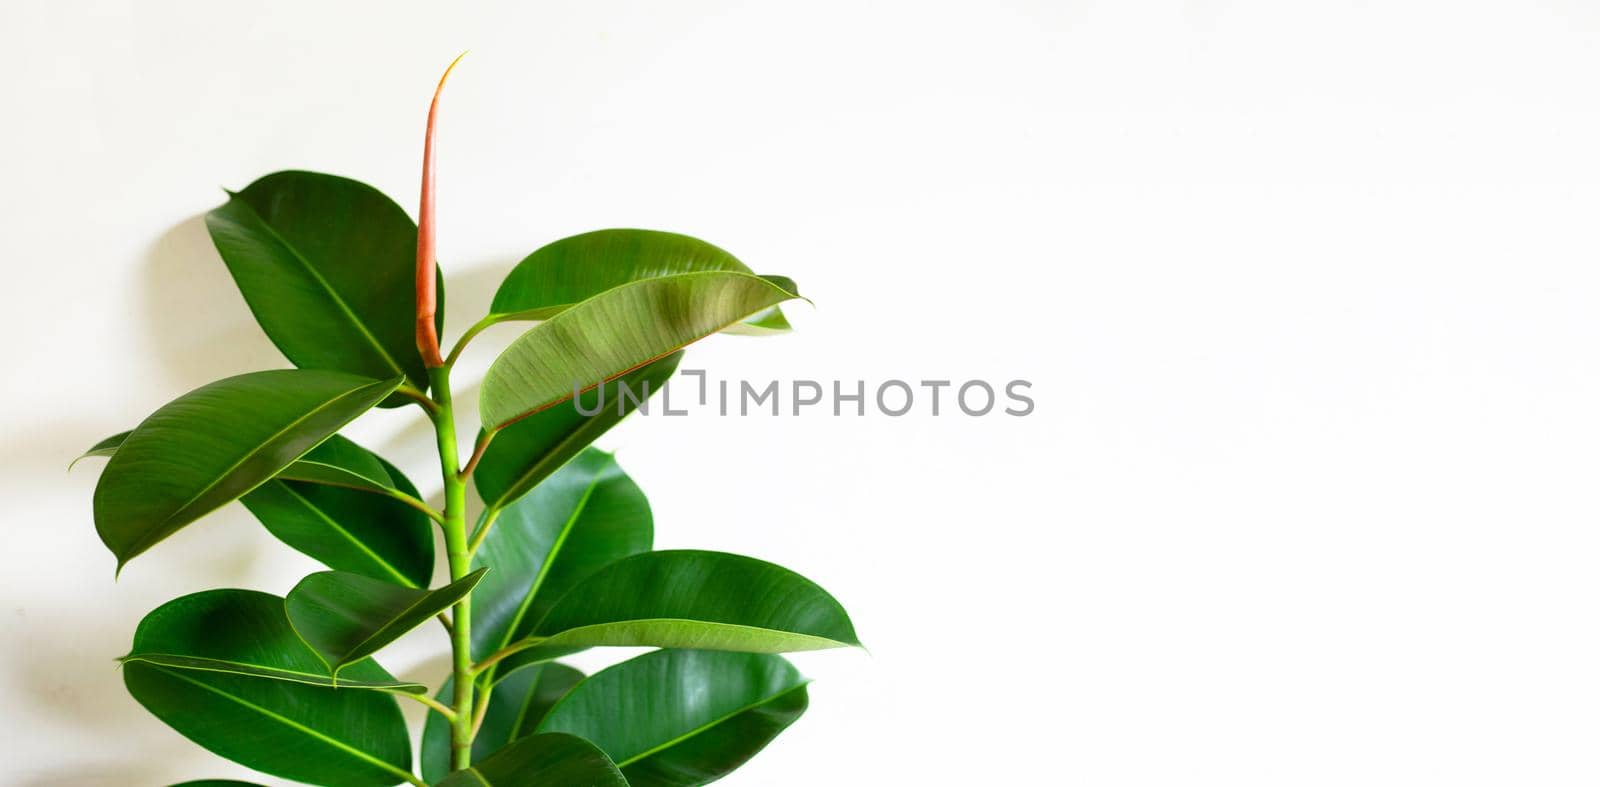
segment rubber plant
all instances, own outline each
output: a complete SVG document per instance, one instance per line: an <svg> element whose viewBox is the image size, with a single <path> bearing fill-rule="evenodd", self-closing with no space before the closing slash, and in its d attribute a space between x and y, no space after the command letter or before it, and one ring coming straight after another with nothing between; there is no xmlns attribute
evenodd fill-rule
<svg viewBox="0 0 1600 787"><path fill-rule="evenodd" d="M435 261L434 130L447 68L428 112L418 223L377 190L351 179L302 171L271 173L237 192L205 218L215 246L263 330L296 368L242 374L205 385L163 406L133 429L95 445L88 454L108 457L93 497L94 526L122 569L130 560L227 503L239 499L273 536L331 569L309 575L281 596L245 589L213 589L171 600L144 617L121 664L126 688L150 712L201 747L265 774L320 785L689 785L718 780L754 755L806 710L806 680L779 653L858 645L851 621L835 598L797 573L750 557L707 551L652 551L653 522L646 497L612 457L589 444L646 401L675 370L685 346L716 332L769 333L788 329L779 304L799 297L792 280L759 275L714 245L673 233L625 229L594 231L544 245L512 268L483 317L445 355L439 346L444 297ZM338 432L369 409L415 406L434 426L441 469L443 505L430 504L399 468ZM464 347L486 327L506 321L534 321L487 369L478 398L482 426L469 441L453 398L451 372ZM448 637L452 669L437 691L396 677L373 659L386 645L435 619ZM557 659L603 645L656 648L588 676ZM418 773L399 698L427 705ZM434 525L441 529L449 578L435 587ZM482 514L467 522L469 484L483 501Z"/></svg>

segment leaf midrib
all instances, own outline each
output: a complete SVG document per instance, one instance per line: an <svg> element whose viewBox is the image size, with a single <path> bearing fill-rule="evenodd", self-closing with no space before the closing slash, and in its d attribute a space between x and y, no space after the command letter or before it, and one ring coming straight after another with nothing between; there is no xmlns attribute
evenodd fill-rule
<svg viewBox="0 0 1600 787"><path fill-rule="evenodd" d="M134 661L170 669L191 670L284 680L290 682L329 688L337 688L331 676L229 660L164 653L140 653L122 657L119 661ZM408 688L419 684L397 681L385 683L363 680L345 683L344 688L367 688L377 690L414 693ZM181 659L187 662L208 662L218 666L202 666L198 664L180 666L163 662L164 658ZM227 669L228 665L255 671ZM281 674L281 679L272 677Z"/></svg>

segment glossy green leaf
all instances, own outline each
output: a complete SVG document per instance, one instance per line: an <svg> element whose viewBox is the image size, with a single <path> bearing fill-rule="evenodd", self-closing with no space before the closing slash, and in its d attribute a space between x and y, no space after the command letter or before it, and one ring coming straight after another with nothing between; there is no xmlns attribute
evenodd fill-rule
<svg viewBox="0 0 1600 787"><path fill-rule="evenodd" d="M326 687L335 685L326 663L296 633L285 612L284 598L251 590L223 589L200 592L174 599L148 614L138 626L131 651L122 661L147 663L189 670L232 673ZM343 688L358 688L425 693L423 685L396 680L371 660L351 664L338 685Z"/></svg>
<svg viewBox="0 0 1600 787"><path fill-rule="evenodd" d="M488 569L480 569L437 590L421 590L402 586L353 573L334 571L316 573L306 577L289 592L284 603L289 621L301 638L313 648L331 670L336 680L341 670L367 657L466 596Z"/></svg>
<svg viewBox="0 0 1600 787"><path fill-rule="evenodd" d="M301 481L383 493L399 487L392 479L387 463L374 454L340 435L334 435L300 459L292 463L277 474L275 479ZM131 433L131 429L103 439L73 461L73 465L85 458L112 456Z"/></svg>
<svg viewBox="0 0 1600 787"><path fill-rule="evenodd" d="M628 782L609 759L594 745L578 737L557 733L531 735L516 741L467 769L453 773L437 783L437 787L533 787L546 785L568 787L628 787Z"/></svg>
<svg viewBox="0 0 1600 787"><path fill-rule="evenodd" d="M400 782L410 766L410 751L403 718L394 697L381 693L326 688L236 674L177 668L145 662L129 662L124 667L124 685L138 702L176 731L213 753L265 773L313 784L341 787L384 787Z"/></svg>
<svg viewBox="0 0 1600 787"><path fill-rule="evenodd" d="M276 478L280 480L301 481L378 493L382 494L403 486L414 496L414 487L378 455L340 435L334 435L279 473Z"/></svg>
<svg viewBox="0 0 1600 787"><path fill-rule="evenodd" d="M253 783L233 780L207 779L203 780L190 781L170 786L172 787L261 787Z"/></svg>
<svg viewBox="0 0 1600 787"><path fill-rule="evenodd" d="M558 599L524 642L532 647L504 660L502 669L507 671L582 647L611 646L642 646L770 653L801 651L859 645L853 626L842 606L820 587L790 570L760 560L726 553L683 550L643 553L619 560L586 577Z"/></svg>
<svg viewBox="0 0 1600 787"><path fill-rule="evenodd" d="M418 510L383 494L346 484L338 486L286 478L316 475L332 482L361 478L416 498L417 490L398 469L352 442L336 436L241 500L273 535L295 549L333 568L415 588L428 585L434 566L434 542L430 518Z"/></svg>
<svg viewBox="0 0 1600 787"><path fill-rule="evenodd" d="M433 573L434 545L429 517L414 508L385 495L396 492L417 498L417 489L396 467L341 435L334 435L240 500L271 533L290 546L334 568L416 587L425 586ZM113 455L130 431L104 439L80 458Z"/></svg>
<svg viewBox="0 0 1600 787"><path fill-rule="evenodd" d="M550 708L585 677L581 672L563 664L551 662L518 671L493 687L483 721L472 747L473 761L479 761L516 739L532 734ZM449 724L440 714L430 713L425 723L420 750L421 773L426 782L435 783L449 772L451 740ZM435 697L448 705L453 695L453 680L448 678Z"/></svg>
<svg viewBox="0 0 1600 787"><path fill-rule="evenodd" d="M523 334L488 368L480 394L480 410L484 424L498 430L530 414L572 397L575 387L588 388L671 354L691 343L798 295L766 278L735 272L702 272L636 281L606 291L561 312Z"/></svg>
<svg viewBox="0 0 1600 787"><path fill-rule="evenodd" d="M604 670L581 682L547 714L537 731L571 733L592 742L613 759L633 787L669 787L706 784L728 774L755 755L803 713L807 706L806 681L784 658L775 655L683 650L663 650L648 653Z"/></svg>
<svg viewBox="0 0 1600 787"><path fill-rule="evenodd" d="M380 192L355 180L314 172L287 171L266 175L230 197L227 203L206 215L206 224L214 243L262 329L292 363L302 368L335 369L381 379L403 376L422 389L429 383L414 338L416 226L403 209ZM390 405L405 401L396 396ZM440 323L443 315L441 286Z"/></svg>
<svg viewBox="0 0 1600 787"><path fill-rule="evenodd" d="M500 509L525 494L570 460L602 434L620 422L665 386L677 368L683 354L678 352L585 393L569 405L552 407L529 416L500 431L488 446L473 476L478 491L487 508Z"/></svg>
<svg viewBox="0 0 1600 787"><path fill-rule="evenodd" d="M587 449L529 493L501 511L474 559L473 566L488 566L494 569L474 594L473 642L475 657L481 659L533 631L533 626L560 597L585 577L617 559L650 550L654 529L647 499L610 455L593 448Z"/></svg>
<svg viewBox="0 0 1600 787"><path fill-rule="evenodd" d="M605 229L564 238L534 251L514 268L499 287L491 306L491 316L507 319L546 319L566 308L615 287L635 281L687 273L720 271L725 272L754 273L727 251L686 235L641 229ZM744 324L752 328L779 331L790 328L779 310L773 308Z"/></svg>
<svg viewBox="0 0 1600 787"><path fill-rule="evenodd" d="M130 433L106 465L94 494L94 517L100 537L118 559L118 567L191 522L256 488L388 395L401 380L376 381L339 372L320 370L276 370L239 375L206 385L160 408Z"/></svg>

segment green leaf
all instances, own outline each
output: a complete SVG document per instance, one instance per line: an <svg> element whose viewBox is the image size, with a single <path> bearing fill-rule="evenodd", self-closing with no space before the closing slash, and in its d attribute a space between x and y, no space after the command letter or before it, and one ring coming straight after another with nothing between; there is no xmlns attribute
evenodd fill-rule
<svg viewBox="0 0 1600 787"><path fill-rule="evenodd" d="M253 490L392 392L401 380L376 381L339 372L320 370L277 370L238 375L206 385L160 408L130 433L105 467L94 494L94 514L98 535L118 559L118 567L196 519Z"/></svg>
<svg viewBox="0 0 1600 787"><path fill-rule="evenodd" d="M503 673L585 646L641 646L776 653L860 645L852 625L843 607L819 586L790 570L760 560L726 553L683 550L651 552L621 559L586 577L560 598L534 628L534 635L522 641L531 647L504 660Z"/></svg>
<svg viewBox="0 0 1600 787"><path fill-rule="evenodd" d="M271 340L295 366L313 369L335 369L381 379L404 376L420 389L428 386L426 371L415 343L415 264L417 228L405 211L382 193L358 181L320 173L287 170L261 177L206 216L206 225L217 248L256 319ZM442 286L437 318L442 326ZM397 396L388 405L405 402Z"/></svg>
<svg viewBox="0 0 1600 787"><path fill-rule="evenodd" d="M481 760L512 741L531 734L551 707L585 677L580 671L560 663L550 662L518 671L493 687L482 724L473 744L473 761ZM430 713L425 722L420 751L421 773L426 782L434 783L445 776L450 767L451 733L448 721L440 714ZM447 679L435 697L448 705L453 697L453 680Z"/></svg>
<svg viewBox="0 0 1600 787"><path fill-rule="evenodd" d="M552 407L529 416L500 431L486 449L474 474L475 486L488 509L500 509L525 494L637 408L639 403L662 389L676 370L683 355L680 351L626 375L613 382L584 393L573 405Z"/></svg>
<svg viewBox="0 0 1600 787"><path fill-rule="evenodd" d="M335 435L277 474L278 480L301 481L379 493L387 493L403 485L411 490L416 489L378 455L340 435Z"/></svg>
<svg viewBox="0 0 1600 787"><path fill-rule="evenodd" d="M521 418L572 397L575 385L586 389L668 355L689 344L798 295L766 278L731 272L700 272L637 281L608 290L565 310L521 335L488 369L479 395L483 422L496 431Z"/></svg>
<svg viewBox="0 0 1600 787"><path fill-rule="evenodd" d="M174 668L145 662L129 662L124 667L124 685L139 703L173 729L213 753L259 771L297 781L340 787L385 787L401 781L409 771L411 756L404 721L394 697L377 692L348 691L226 673Z"/></svg>
<svg viewBox="0 0 1600 787"><path fill-rule="evenodd" d="M547 714L538 732L566 732L589 740L611 757L633 787L659 787L701 785L719 779L749 760L802 714L807 705L806 681L782 656L691 650L663 650L648 653L604 670L581 682ZM618 715L618 708L628 708L628 714Z"/></svg>
<svg viewBox="0 0 1600 787"><path fill-rule="evenodd" d="M654 526L646 497L610 455L591 447L530 492L500 512L472 564L495 568L474 594L473 649L478 660L532 632L533 626L560 597L586 576L618 559L650 550Z"/></svg>
<svg viewBox="0 0 1600 787"><path fill-rule="evenodd" d="M295 549L333 568L411 587L426 587L434 567L434 540L428 516L398 500L353 485L355 478L417 498L417 490L397 468L352 442L337 435L241 500L272 534ZM289 479L320 476L322 483Z"/></svg>
<svg viewBox="0 0 1600 787"><path fill-rule="evenodd" d="M71 462L68 468L69 472L81 460L93 457L111 457L131 433L131 429L101 440Z"/></svg>
<svg viewBox="0 0 1600 787"><path fill-rule="evenodd" d="M502 319L546 319L568 307L613 288L635 281L687 273L715 271L754 273L732 255L709 243L681 234L639 229L605 229L568 237L542 247L523 259L508 275L495 294L490 315ZM789 329L780 310L773 308L746 324L750 327L774 332Z"/></svg>
<svg viewBox="0 0 1600 787"><path fill-rule="evenodd" d="M451 774L438 783L436 787L532 787L536 785L560 785L564 787L628 787L628 782L609 759L594 745L578 737L556 733L529 736L518 740L469 768Z"/></svg>
<svg viewBox="0 0 1600 787"><path fill-rule="evenodd" d="M302 481L381 493L386 493L400 487L392 479L390 466L375 454L336 434L278 473L275 479ZM86 458L112 456L131 433L131 429L103 439L73 461L72 465Z"/></svg>
<svg viewBox="0 0 1600 787"><path fill-rule="evenodd" d="M333 568L423 588L433 573L434 543L428 517L416 509L386 495L397 492L417 499L417 488L393 465L337 433L240 500L279 540ZM130 431L104 439L80 458L113 455Z"/></svg>
<svg viewBox="0 0 1600 787"><path fill-rule="evenodd" d="M336 680L341 670L370 655L466 596L488 569L480 569L437 590L418 590L351 573L335 571L321 572L307 576L290 591L284 602L288 618L295 631L314 649L330 669Z"/></svg>
<svg viewBox="0 0 1600 787"><path fill-rule="evenodd" d="M285 611L284 598L251 590L223 589L200 592L174 599L148 614L139 624L130 653L121 659L124 663L138 662L188 670L229 673L325 687L334 687L333 677L324 661L294 632ZM369 659L349 666L339 687L424 693L424 685L398 681Z"/></svg>

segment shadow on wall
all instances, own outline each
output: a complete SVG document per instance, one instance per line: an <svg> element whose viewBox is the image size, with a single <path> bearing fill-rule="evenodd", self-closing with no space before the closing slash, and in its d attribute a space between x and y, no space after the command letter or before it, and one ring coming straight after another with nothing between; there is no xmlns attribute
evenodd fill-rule
<svg viewBox="0 0 1600 787"><path fill-rule="evenodd" d="M79 582L94 584L90 598L110 598L111 602L51 609L39 597L19 603L13 622L18 642L29 643L15 655L17 691L28 696L44 717L78 737L121 740L114 752L138 751L138 756L107 758L22 779L21 784L37 787L155 784L205 777L206 773L174 774L171 769L211 756L149 716L124 690L115 658L126 652L136 623L148 610L173 597L205 589L246 585L267 575L280 593L292 585L309 562L269 536L241 506L231 505L172 537L172 542L138 557L118 586L112 583L110 559L94 532L92 518L57 524L72 531L70 548L102 559L69 560ZM151 338L150 375L107 388L105 397L132 397L159 403L162 391L175 395L223 377L258 370L291 366L259 328L211 243L200 214L173 226L153 243L143 261L139 314ZM135 425L85 417L79 420L44 424L2 450L0 465L24 475L62 472L66 462L103 437ZM452 339L486 309L510 262L502 261L450 276L446 335ZM371 447L401 464L433 504L442 506L438 480L415 461L433 455L432 433L420 417ZM406 678L436 682L448 667L442 655L395 671ZM90 488L104 461L88 460L74 471L70 488L80 494ZM420 730L421 708L405 702L406 715ZM63 489L60 476L40 477L40 483ZM457 397L475 397L469 380Z"/></svg>

